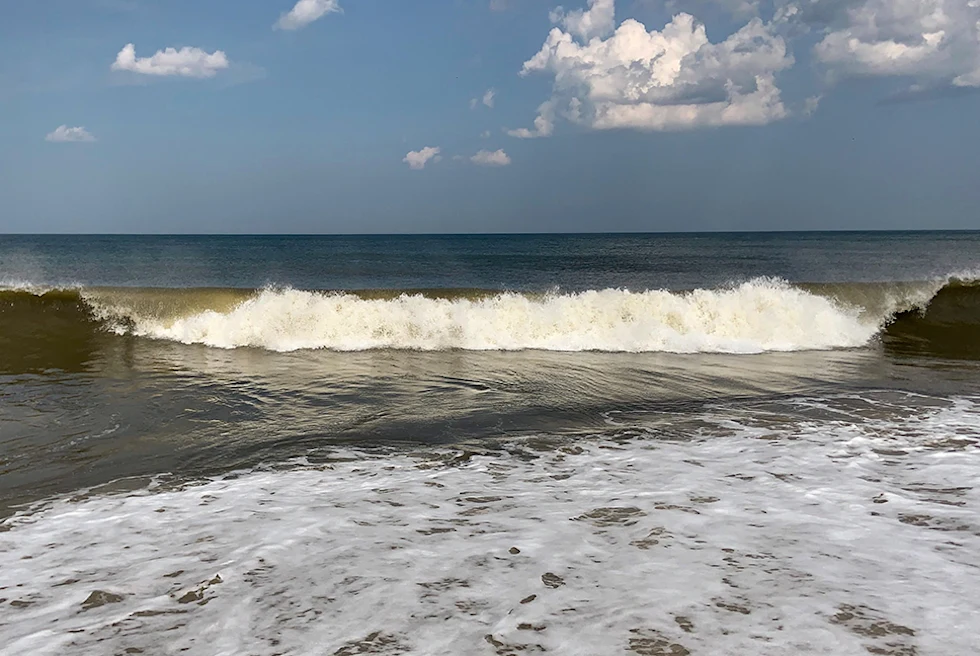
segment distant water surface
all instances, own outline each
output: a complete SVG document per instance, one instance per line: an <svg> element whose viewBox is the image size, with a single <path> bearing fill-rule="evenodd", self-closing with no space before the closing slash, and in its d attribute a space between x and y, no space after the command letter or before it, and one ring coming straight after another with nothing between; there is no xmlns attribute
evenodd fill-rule
<svg viewBox="0 0 980 656"><path fill-rule="evenodd" d="M980 240L980 232L858 232L850 233L741 233L570 235L364 236L61 236L0 235L0 254L5 282L24 281L40 284L82 284L92 286L181 287L261 287L272 284L304 289L401 289L454 288L576 291L609 287L690 289L710 288L763 276L779 277L794 282L840 282L922 280L975 266Z"/></svg>

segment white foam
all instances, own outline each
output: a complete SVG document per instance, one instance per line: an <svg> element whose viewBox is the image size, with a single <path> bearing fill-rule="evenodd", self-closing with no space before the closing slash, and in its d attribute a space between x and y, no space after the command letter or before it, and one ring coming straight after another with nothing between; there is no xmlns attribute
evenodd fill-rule
<svg viewBox="0 0 980 656"><path fill-rule="evenodd" d="M290 290L265 290L226 313L211 311L174 319L134 316L136 334L186 343L198 343L221 348L258 347L279 351L322 348L346 351L387 348L430 350L453 349L487 350L644 351L749 353L857 347L866 344L877 331L884 317L862 318L859 308L850 308L775 280L756 280L728 289L687 292L606 290L554 295L538 299L510 292L479 300L447 300L407 294L392 300L366 300L350 294L329 294Z"/></svg>
<svg viewBox="0 0 980 656"><path fill-rule="evenodd" d="M0 291L4 291L23 292L39 296L54 291L64 291L72 289L79 289L78 286L69 284L61 285L57 285L37 283L26 279L12 278L0 278Z"/></svg>
<svg viewBox="0 0 980 656"><path fill-rule="evenodd" d="M374 456L353 453L327 467L251 472L177 490L158 488L133 494L61 500L7 522L0 536L0 644L5 655L159 653L226 655L402 653L443 655L508 653L619 654L632 647L640 653L679 653L666 645L679 644L694 654L841 655L876 653L964 656L980 653L975 623L980 609L980 490L980 405L960 399L919 417L870 419L844 413L855 404L800 400L764 421L762 408L727 407L699 416L650 416L649 436L686 434L687 442L630 437L581 440L554 452L513 445L505 452L453 459L454 450ZM97 589L119 600L85 610L82 603ZM885 414L883 405L867 406L866 416ZM802 420L816 405L825 419Z"/></svg>
<svg viewBox="0 0 980 656"><path fill-rule="evenodd" d="M941 279L944 285L951 282L972 283L976 283L980 282L980 269L973 268L957 270L946 275Z"/></svg>

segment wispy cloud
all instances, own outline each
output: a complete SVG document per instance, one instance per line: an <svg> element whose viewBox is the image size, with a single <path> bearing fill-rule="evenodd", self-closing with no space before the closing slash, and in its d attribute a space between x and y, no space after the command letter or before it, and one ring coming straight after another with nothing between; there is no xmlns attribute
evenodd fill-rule
<svg viewBox="0 0 980 656"><path fill-rule="evenodd" d="M476 164L484 166L505 166L511 163L510 158L502 148L495 151L481 150L471 157L470 161Z"/></svg>
<svg viewBox="0 0 980 656"><path fill-rule="evenodd" d="M805 99L803 110L804 115L808 117L813 115L817 111L823 95L815 95Z"/></svg>
<svg viewBox="0 0 980 656"><path fill-rule="evenodd" d="M299 0L292 9L281 16L274 26L275 29L290 30L298 30L328 14L333 13L343 13L338 0Z"/></svg>
<svg viewBox="0 0 980 656"><path fill-rule="evenodd" d="M46 135L45 140L49 142L64 143L77 143L96 142L95 137L85 128L81 126L73 127L69 127L66 125L61 125L50 133Z"/></svg>
<svg viewBox="0 0 980 656"><path fill-rule="evenodd" d="M493 108L495 103L496 91L494 88L490 88L483 94L482 98L472 98L470 101L470 108L475 109L480 103L489 108Z"/></svg>
<svg viewBox="0 0 980 656"><path fill-rule="evenodd" d="M438 147L425 147L417 151L411 151L406 154L402 161L408 164L411 169L416 170L424 169L426 165L430 160L439 162L441 149Z"/></svg>
<svg viewBox="0 0 980 656"><path fill-rule="evenodd" d="M158 51L150 57L137 58L134 44L129 43L119 52L111 67L112 71L126 71L144 75L161 76L176 76L196 78L212 78L220 71L229 67L229 61L225 53L219 49L211 54L197 47L169 48Z"/></svg>

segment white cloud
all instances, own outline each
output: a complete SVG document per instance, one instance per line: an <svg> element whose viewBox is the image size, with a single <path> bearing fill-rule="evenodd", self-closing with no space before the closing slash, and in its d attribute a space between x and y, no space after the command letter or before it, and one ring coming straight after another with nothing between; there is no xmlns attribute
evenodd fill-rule
<svg viewBox="0 0 980 656"><path fill-rule="evenodd" d="M959 86L980 86L980 3L975 0L835 0L828 2L822 11L816 11L817 3L795 1L781 6L777 13L784 22L818 28L823 34L814 48L815 57L836 76L904 76L931 84L951 84Z"/></svg>
<svg viewBox="0 0 980 656"><path fill-rule="evenodd" d="M180 76L198 78L209 78L215 76L218 71L228 68L229 60L223 51L218 50L210 54L201 49L193 47L184 47L180 49L170 48L156 52L152 57L136 58L134 43L129 43L120 51L111 67L113 71L128 71L145 75L168 76Z"/></svg>
<svg viewBox="0 0 980 656"><path fill-rule="evenodd" d="M50 133L46 135L45 140L49 142L68 143L92 142L96 141L95 137L85 128L80 126L76 127L69 127L66 125L61 125Z"/></svg>
<svg viewBox="0 0 980 656"><path fill-rule="evenodd" d="M411 151L406 154L402 161L408 164L409 167L414 170L422 170L430 160L439 162L441 149L438 147L425 147L417 151Z"/></svg>
<svg viewBox="0 0 980 656"><path fill-rule="evenodd" d="M604 37L612 33L615 26L614 15L614 0L589 0L589 10L577 10L566 13L563 7L558 7L549 14L552 22L563 26L566 31L587 41L594 37Z"/></svg>
<svg viewBox="0 0 980 656"><path fill-rule="evenodd" d="M522 128L508 130L507 134L513 137L524 139L547 137L552 135L554 127L554 111L555 101L549 100L538 107L538 116L534 119L534 129Z"/></svg>
<svg viewBox="0 0 980 656"><path fill-rule="evenodd" d="M744 93L731 89L727 98L719 102L668 105L653 103L617 104L612 103L597 107L592 126L599 129L629 128L643 130L673 130L728 125L763 125L786 117L787 113L780 99L780 93L771 75L762 75L755 78L756 90Z"/></svg>
<svg viewBox="0 0 980 656"><path fill-rule="evenodd" d="M470 161L476 164L486 166L505 166L510 164L511 160L504 150L500 149L495 151L481 150L471 157Z"/></svg>
<svg viewBox="0 0 980 656"><path fill-rule="evenodd" d="M289 12L283 14L274 26L276 29L291 30L299 29L313 22L330 13L343 13L338 0L299 0Z"/></svg>
<svg viewBox="0 0 980 656"><path fill-rule="evenodd" d="M589 12L562 14L559 18L568 31L553 27L540 51L525 63L521 75L545 72L555 77L553 97L539 107L534 129L511 130L508 134L522 138L550 136L559 111L565 119L596 129L628 128L643 130L671 130L724 125L762 125L787 116L774 75L794 65L783 38L773 28L756 17L721 43L710 43L704 26L689 14L679 13L660 31L650 30L636 20L626 19L612 33L612 0L591 0ZM575 38L589 36L587 43Z"/></svg>
<svg viewBox="0 0 980 656"><path fill-rule="evenodd" d="M482 139L486 139L490 137L491 135L490 130L485 130L487 131L482 132L480 136Z"/></svg>

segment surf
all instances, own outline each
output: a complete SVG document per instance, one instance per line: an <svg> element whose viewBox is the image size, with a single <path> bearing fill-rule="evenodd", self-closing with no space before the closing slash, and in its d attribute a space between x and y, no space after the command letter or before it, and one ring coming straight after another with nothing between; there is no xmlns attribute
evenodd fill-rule
<svg viewBox="0 0 980 656"><path fill-rule="evenodd" d="M254 348L283 352L311 349L350 351L381 349L436 351L446 350L509 351L524 350L743 354L857 348L879 341L900 354L936 350L945 357L980 357L980 284L970 277L953 277L920 283L853 283L830 285L794 285L782 280L761 278L719 288L684 291L608 289L534 294L485 290L424 290L310 291L287 288L244 289L92 288L47 289L24 286L0 290L0 348L5 360L28 351L80 348L106 336L144 338L225 349Z"/></svg>
<svg viewBox="0 0 980 656"><path fill-rule="evenodd" d="M516 293L502 293L482 298L433 298L418 294L404 294L392 299L366 299L350 293L320 293L295 290L263 290L228 312L209 310L163 322L154 316L128 315L117 306L101 305L108 319L121 314L132 322L122 330L141 336L221 348L256 347L276 351L323 348L344 351L378 349L449 350L526 350L696 353L701 352L746 353L860 346L878 330L860 319L858 311L776 281L755 281L724 290L697 290L683 294L662 291L594 290L569 294L552 293L538 298Z"/></svg>

